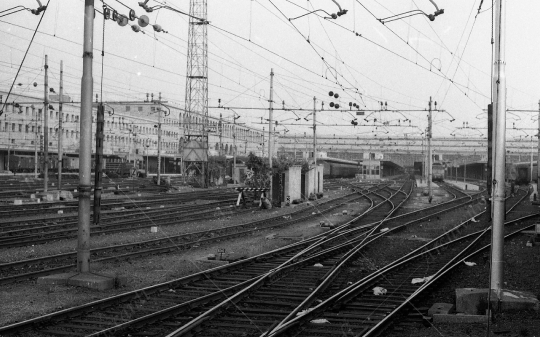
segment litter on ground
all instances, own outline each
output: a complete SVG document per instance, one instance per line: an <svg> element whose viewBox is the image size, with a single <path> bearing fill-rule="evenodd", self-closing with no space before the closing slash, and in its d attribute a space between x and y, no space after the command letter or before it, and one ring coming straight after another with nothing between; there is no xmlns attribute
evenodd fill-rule
<svg viewBox="0 0 540 337"><path fill-rule="evenodd" d="M422 283L430 281L433 277L433 275L429 276L421 278L413 278L411 283L413 284Z"/></svg>
<svg viewBox="0 0 540 337"><path fill-rule="evenodd" d="M373 288L373 291L374 295L385 295L387 293L387 289L380 287L377 287Z"/></svg>

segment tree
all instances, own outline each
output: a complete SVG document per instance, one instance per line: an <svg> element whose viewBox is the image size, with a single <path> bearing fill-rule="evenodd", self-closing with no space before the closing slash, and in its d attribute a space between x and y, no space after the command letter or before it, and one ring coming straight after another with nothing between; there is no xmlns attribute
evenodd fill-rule
<svg viewBox="0 0 540 337"><path fill-rule="evenodd" d="M269 188L269 175L270 171L268 163L261 158L257 156L253 153L250 153L246 162L246 166L250 173L247 173L244 179L246 185L256 188Z"/></svg>

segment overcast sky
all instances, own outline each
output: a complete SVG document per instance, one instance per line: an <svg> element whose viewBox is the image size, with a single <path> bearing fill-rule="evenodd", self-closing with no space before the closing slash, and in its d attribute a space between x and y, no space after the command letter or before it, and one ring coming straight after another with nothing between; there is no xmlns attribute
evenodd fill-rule
<svg viewBox="0 0 540 337"><path fill-rule="evenodd" d="M432 23L422 14L382 25L377 19L416 9L432 14L436 10L429 0L337 0L348 13L335 20L324 20L322 11L294 20L288 20L318 8L334 14L339 8L330 0L292 1L280 0L208 0L209 97L210 115L232 116L232 111L217 109L218 99L227 107L258 108L262 110L235 110L243 117L238 121L262 128L261 117L267 118L271 67L274 71L274 98L276 107L297 108L312 109L315 95L318 109L332 102L348 108L348 102L355 102L365 109L378 109L380 101L387 102L389 109L424 110L431 96L446 112L434 112L434 137L463 136L473 137L486 136L486 130L457 129L467 122L469 127L485 128L486 124L486 106L490 102L491 44L491 1L484 1L480 14L476 17L481 0L435 0L445 12ZM184 107L188 22L186 16L163 9L147 14L137 4L137 0L110 0L106 3L126 15L130 6L139 15L148 14L151 23L157 23L170 33L154 33L150 27L143 28L146 34L132 32L129 26L121 27L111 20L105 22L105 48L103 86L103 100L144 100L147 92L162 93L164 99ZM60 59L64 61L65 90L75 101L80 99L84 0L51 0L18 78L16 92L37 95L42 94L44 54L50 58L50 86L58 88ZM532 1L512 1L507 6L506 62L509 109L537 109L540 96L540 49L536 34L540 29L540 3ZM370 126L351 126L351 113L323 112L317 114L318 132L324 134L394 137L406 133L416 136L427 126L427 112L366 112L367 122L359 117L359 122ZM40 18L24 11L0 18L0 68L0 89L8 90ZM94 38L94 93L100 93L103 32L103 18L98 14L95 21ZM305 112L295 112L308 120L295 121L296 115L289 111L276 111L274 117L284 124L301 123L306 126L280 126L278 130L290 129L292 133L311 133L312 116ZM517 128L537 128L537 112L515 112L508 115L508 126L515 124ZM0 11L19 5L36 8L37 0L1 0ZM189 0L168 0L167 4L185 12L189 11ZM508 138L537 134L534 130L509 130ZM412 127L374 127L381 123L409 125L408 118ZM338 92L339 99L329 98L328 91ZM102 2L96 0L96 9L102 10ZM149 5L157 5L158 1L150 0Z"/></svg>

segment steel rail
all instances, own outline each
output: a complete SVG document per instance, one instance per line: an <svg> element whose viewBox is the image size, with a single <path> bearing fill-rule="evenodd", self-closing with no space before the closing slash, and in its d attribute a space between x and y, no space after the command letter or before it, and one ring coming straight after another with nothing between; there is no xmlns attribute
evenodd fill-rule
<svg viewBox="0 0 540 337"><path fill-rule="evenodd" d="M107 261L131 257L140 255L140 252L132 252L127 254L119 255L116 253L121 249L126 250L146 246L159 246L159 248L143 250L144 254L152 253L152 251L161 252L167 252L173 250L181 249L202 243L213 242L229 238L233 235L242 235L266 228L286 226L310 219L319 215L330 211L338 207L342 206L341 201L356 195L354 192L343 197L329 201L322 205L330 204L338 202L337 204L315 214L309 214L305 216L286 221L280 216L268 219L259 220L237 225L233 225L210 230L186 233L168 237L100 248L92 249L91 253L99 257L99 254L113 252L118 255L108 258L103 258L93 261ZM42 263L50 261L54 262L60 259L73 258L76 252L60 254L34 259L26 260L3 264L0 264L0 270L12 270L18 267L27 266L30 264ZM9 277L0 278L0 284L11 282L17 280L35 276L43 276L62 271L70 270L75 264L71 263L68 265L42 270ZM253 227L252 229L231 234L221 235L216 236L210 239L199 239L207 237L209 233L226 233L231 230L240 229L246 227ZM193 237L200 238L195 241L190 241L163 247L161 245L181 240L192 240ZM311 210L303 208L290 214L297 216L303 212L311 212ZM278 223L272 223L276 221L281 221Z"/></svg>
<svg viewBox="0 0 540 337"><path fill-rule="evenodd" d="M160 219L159 227L168 226L195 220L211 219L217 216L210 211L215 211L216 205L222 206L237 201L232 199L230 200L213 203L209 208L203 207L201 210L201 205L193 206L184 206L182 209L173 211L169 208L159 209L159 214L149 215L144 212L130 213L123 218L139 215L138 219L129 219L121 221L110 222L100 225L91 226L91 236L131 231L144 228L148 228ZM62 225L44 226L36 229L50 228L52 230L25 235L12 235L15 231L6 232L9 236L0 236L0 248L18 247L32 244L45 243L62 239L74 238L77 228L59 229L54 230L55 227L65 227L70 224L64 224ZM225 215L235 215L251 211L233 208L224 209ZM139 216L144 215L143 219ZM205 203L203 206L209 205ZM182 216L182 218L177 217Z"/></svg>
<svg viewBox="0 0 540 337"><path fill-rule="evenodd" d="M384 267L358 281L350 286L335 294L312 309L309 313L304 316L293 318L284 324L278 326L262 335L263 336L273 337L281 334L297 325L302 321L306 321L320 316L318 312L325 311L321 307L327 308L338 303L343 303L347 300L355 297L359 293L365 290L365 287L370 284L378 277L380 277L389 271L399 267L408 262L447 245L461 241L471 237L477 236L474 241L470 244L456 257L446 264L447 265L470 249L470 248L487 230L482 230L468 234L464 236L439 245L430 249L420 252L429 246L437 243L442 238L447 236L471 221L475 217L479 215L479 213L459 225L411 252L405 256L388 264ZM509 208L508 212L511 212L514 207L521 202L528 195L527 193L524 197L520 198L516 204ZM508 221L507 224L516 222L522 219L534 217L538 214ZM328 304L332 300L334 304ZM401 309L405 304L400 306ZM486 212L482 211L480 214Z"/></svg>
<svg viewBox="0 0 540 337"><path fill-rule="evenodd" d="M363 335L366 336L375 336L379 334L381 329L385 329L391 320L394 319L396 314L407 305L414 300L427 289L436 283L449 272L467 260L483 251L487 250L492 245L490 244L486 245L466 256L462 257L472 246L476 241L476 240L465 250L446 264L440 271L435 274L433 278L424 284L412 294L397 308ZM504 236L505 240L514 236L520 233L524 230L534 227L536 224L532 224L510 233ZM517 221L540 217L540 213L535 213L518 219L506 222L505 225L510 224ZM478 240L486 233L490 232L490 228L484 231L468 234L470 235L479 234Z"/></svg>
<svg viewBox="0 0 540 337"><path fill-rule="evenodd" d="M435 215L463 206L461 203L460 205L426 216L422 218L413 220L384 232L379 233L375 235L366 236L360 245L356 246L338 265L334 265L321 281L317 288L298 306L289 313L289 315L280 322L274 325L275 326L260 337L265 336L273 331L277 330L287 322L293 318L302 310L304 310L308 307L315 301L316 297L326 289L331 281L336 277L341 268L342 268L364 247L382 236L398 230L403 229L415 222L420 222ZM470 221L469 220L448 231L431 241L391 263L396 263L410 256L415 254L419 251L436 242L441 238L446 236ZM382 220L379 225L382 225L390 216ZM364 240L370 240L364 244ZM454 194L454 201L456 197Z"/></svg>
<svg viewBox="0 0 540 337"><path fill-rule="evenodd" d="M236 268L241 265L244 265L263 258L288 250L295 249L307 245L326 233L321 233L315 237L266 253L250 258L235 262L228 265L214 268L210 270L201 272L176 280L166 282L156 286L149 287L122 295L118 295L108 299L97 301L71 309L66 309L59 312L18 323L13 324L7 327L0 328L0 333L12 333L29 327L27 326L38 324L60 318L66 315L70 316L82 311L91 310L103 305L109 306L116 301L127 301L142 294L147 294L166 289L172 289L175 285L188 283L201 278L207 278L212 274L220 274L227 270Z"/></svg>
<svg viewBox="0 0 540 337"><path fill-rule="evenodd" d="M228 297L217 305L209 309L202 314L192 319L188 322L178 329L167 335L167 337L175 337L187 334L198 327L229 304L238 302L243 298L262 286L266 283L269 283L276 279L281 278L289 269L293 268L293 265L282 264L281 266L243 289L232 296ZM331 249L331 251L335 251L337 249L343 249L343 246L339 246ZM381 205L388 201L388 198L380 196L385 200L378 205ZM389 196L391 197L397 194L397 192ZM324 242L318 243L323 245ZM392 212L393 208L389 211Z"/></svg>

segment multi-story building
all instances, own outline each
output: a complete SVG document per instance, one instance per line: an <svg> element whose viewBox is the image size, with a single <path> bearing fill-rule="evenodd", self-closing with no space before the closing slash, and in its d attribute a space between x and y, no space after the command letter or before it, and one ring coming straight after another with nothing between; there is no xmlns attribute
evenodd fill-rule
<svg viewBox="0 0 540 337"><path fill-rule="evenodd" d="M104 155L107 161L131 161L144 168L148 162L150 173L157 171L158 132L160 120L162 129L161 145L162 169L166 172L179 172L182 155L182 145L186 135L192 134L194 130L188 131L188 127L201 129L203 122L202 116L187 113L184 109L171 104L164 100L160 102L149 99L144 101L118 101L105 103L104 148ZM29 156L40 150L44 124L44 99L35 97L11 93L0 121L0 169L7 169L7 154ZM237 125L221 118L209 117L208 123L209 139L209 155L232 155L236 144L236 154L240 156L253 152L261 156L264 140L263 131L244 125ZM58 152L58 136L62 137L62 147L64 155L74 157L78 156L80 135L79 124L80 104L72 101L65 95L62 110L62 131L59 136L59 109L57 95L49 95L50 103L47 110L48 118L49 152L54 158ZM93 113L93 144L95 144L95 127L97 107L95 102ZM0 91L0 101L4 102L8 93Z"/></svg>

